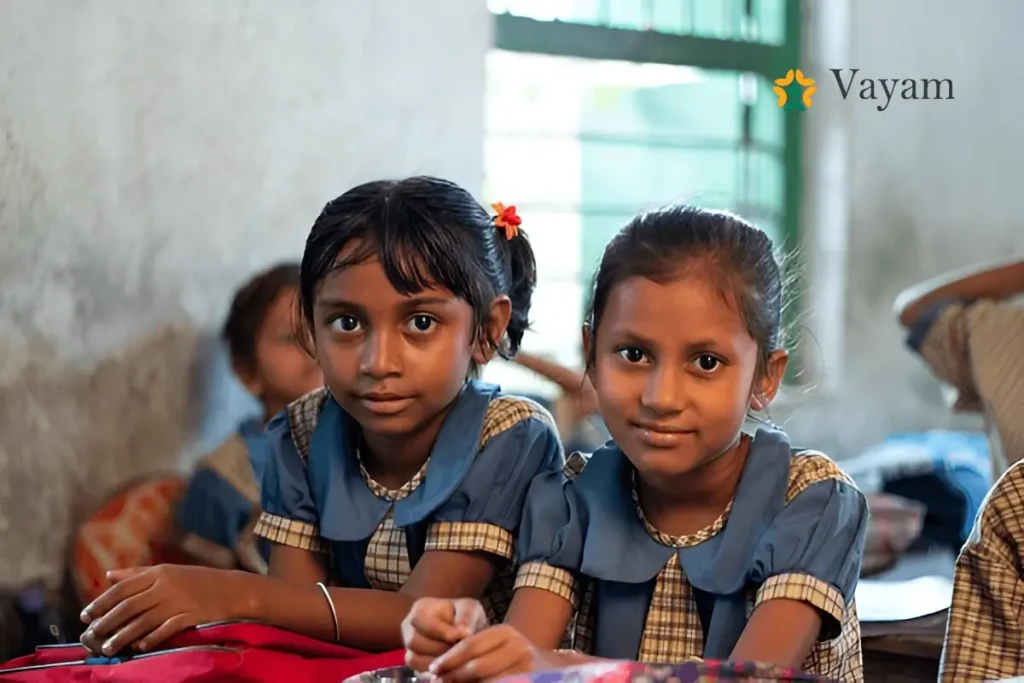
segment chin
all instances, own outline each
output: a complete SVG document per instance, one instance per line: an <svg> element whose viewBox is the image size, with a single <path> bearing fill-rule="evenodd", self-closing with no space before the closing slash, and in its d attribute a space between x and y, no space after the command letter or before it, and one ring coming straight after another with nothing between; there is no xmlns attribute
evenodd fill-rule
<svg viewBox="0 0 1024 683"><path fill-rule="evenodd" d="M627 452L627 456L641 474L659 477L679 477L693 472L709 462L712 458L688 448L684 449L662 449L652 448L644 444L633 444L631 449Z"/></svg>
<svg viewBox="0 0 1024 683"><path fill-rule="evenodd" d="M407 434L415 431L420 424L413 416L405 414L387 415L380 415L363 411L349 413L359 424L362 429L378 434L391 436Z"/></svg>

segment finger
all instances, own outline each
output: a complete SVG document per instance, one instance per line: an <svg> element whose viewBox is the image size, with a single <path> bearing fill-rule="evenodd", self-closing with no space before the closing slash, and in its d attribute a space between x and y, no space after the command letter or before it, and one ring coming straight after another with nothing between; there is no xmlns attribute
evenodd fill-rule
<svg viewBox="0 0 1024 683"><path fill-rule="evenodd" d="M455 603L455 616L453 622L456 627L463 627L466 631L465 636L469 635L485 629L490 625L485 612L481 604L475 600L457 600Z"/></svg>
<svg viewBox="0 0 1024 683"><path fill-rule="evenodd" d="M147 567L135 567L123 569L111 570L106 573L107 578L114 583L118 583L126 579L136 576L150 568Z"/></svg>
<svg viewBox="0 0 1024 683"><path fill-rule="evenodd" d="M414 611L409 617L409 622L412 628L424 636L436 641L451 643L457 642L467 635L465 627L458 627L454 625L454 607L448 602L448 609Z"/></svg>
<svg viewBox="0 0 1024 683"><path fill-rule="evenodd" d="M150 610L159 604L159 596L153 590L147 590L141 593L127 598L115 606L108 612L92 622L88 629L101 638L108 636L141 614Z"/></svg>
<svg viewBox="0 0 1024 683"><path fill-rule="evenodd" d="M90 623L107 613L127 598L139 593L149 588L155 580L151 574L142 573L117 583L110 587L105 592L84 608L80 616L83 623Z"/></svg>
<svg viewBox="0 0 1024 683"><path fill-rule="evenodd" d="M412 638L405 641L407 651L411 652L417 655L429 656L431 661L446 652L452 647L451 643L434 640L426 637L417 632Z"/></svg>
<svg viewBox="0 0 1024 683"><path fill-rule="evenodd" d="M435 660L431 665L429 671L436 676L442 676L463 667L473 660L483 656L494 650L503 646L507 641L507 635L500 630L492 628L466 638L461 641Z"/></svg>
<svg viewBox="0 0 1024 683"><path fill-rule="evenodd" d="M457 683L494 679L530 671L532 667L532 655L526 647L505 647L493 650L488 654L473 660L464 666L448 674L445 678L450 678Z"/></svg>
<svg viewBox="0 0 1024 683"><path fill-rule="evenodd" d="M103 643L103 639L89 629L87 629L80 637L80 641L91 653L100 654Z"/></svg>
<svg viewBox="0 0 1024 683"><path fill-rule="evenodd" d="M430 665L435 658L430 656L425 656L419 655L411 651L407 650L405 656L405 662L407 667L416 672L424 672L428 671Z"/></svg>
<svg viewBox="0 0 1024 683"><path fill-rule="evenodd" d="M441 679L441 683L477 683L481 681L494 680L516 674L530 671L530 660L523 652L508 648L499 648L486 655L471 661L460 667L445 674Z"/></svg>
<svg viewBox="0 0 1024 683"><path fill-rule="evenodd" d="M102 644L101 652L109 657L132 645L152 632L166 620L154 609L141 614L122 627Z"/></svg>
<svg viewBox="0 0 1024 683"><path fill-rule="evenodd" d="M197 625L194 616L183 614L179 614L165 621L150 633L141 639L137 644L137 649L141 652L148 652L157 648L174 636L189 628Z"/></svg>

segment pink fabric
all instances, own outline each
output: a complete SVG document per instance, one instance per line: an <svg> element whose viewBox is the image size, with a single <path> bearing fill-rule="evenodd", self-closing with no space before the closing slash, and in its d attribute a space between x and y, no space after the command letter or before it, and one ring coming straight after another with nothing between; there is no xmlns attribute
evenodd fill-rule
<svg viewBox="0 0 1024 683"><path fill-rule="evenodd" d="M0 680L12 683L102 682L113 683L196 683L210 681L229 683L250 683L280 681L298 683L341 680L367 671L403 664L404 650L374 654L315 639L261 624L233 622L191 629L180 634L157 653L139 655L120 662L111 662L103 658L90 659L90 654L81 646L41 647L34 654L14 660L0 667Z"/></svg>

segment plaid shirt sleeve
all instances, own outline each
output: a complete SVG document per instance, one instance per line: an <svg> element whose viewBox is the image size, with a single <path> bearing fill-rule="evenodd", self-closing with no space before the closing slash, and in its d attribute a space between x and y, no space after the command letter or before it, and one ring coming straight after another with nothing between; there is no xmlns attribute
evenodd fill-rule
<svg viewBox="0 0 1024 683"><path fill-rule="evenodd" d="M907 344L920 354L937 376L957 390L956 410L986 411L997 429L1009 465L1024 456L1024 343L1024 309L996 302L982 300L972 303L954 301L938 305L925 313L910 332Z"/></svg>
<svg viewBox="0 0 1024 683"><path fill-rule="evenodd" d="M1024 463L1016 463L1000 478L982 509L970 538L957 559L953 598L940 670L940 680L945 683L1004 679L1024 675L1024 577L1021 570L1024 559Z"/></svg>

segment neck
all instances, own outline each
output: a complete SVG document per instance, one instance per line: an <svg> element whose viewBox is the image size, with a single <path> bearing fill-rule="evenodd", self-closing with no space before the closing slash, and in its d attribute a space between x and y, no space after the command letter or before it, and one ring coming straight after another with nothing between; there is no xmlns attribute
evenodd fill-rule
<svg viewBox="0 0 1024 683"><path fill-rule="evenodd" d="M647 519L657 528L672 535L684 535L692 533L709 524L724 510L733 497L742 474L749 448L750 438L741 434L731 446L718 457L681 477L675 477L670 480L650 480L638 475L637 482L637 492Z"/></svg>
<svg viewBox="0 0 1024 683"><path fill-rule="evenodd" d="M413 478L430 456L444 421L451 409L451 405L412 433L385 434L363 431L362 437L364 445L361 455L364 467L375 481L391 490L399 488Z"/></svg>
<svg viewBox="0 0 1024 683"><path fill-rule="evenodd" d="M264 424L268 423L270 420L287 407L288 404L280 401L266 401L264 404L264 413L263 420Z"/></svg>

